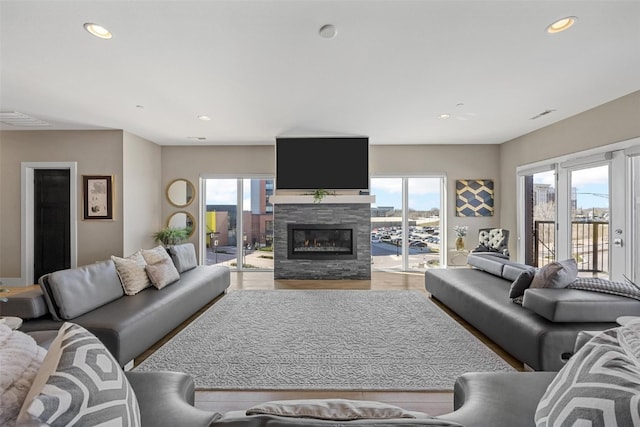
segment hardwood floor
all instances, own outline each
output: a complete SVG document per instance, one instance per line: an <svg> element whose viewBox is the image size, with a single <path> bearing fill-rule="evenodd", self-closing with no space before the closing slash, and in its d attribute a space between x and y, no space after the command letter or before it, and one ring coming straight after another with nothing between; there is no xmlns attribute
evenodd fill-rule
<svg viewBox="0 0 640 427"><path fill-rule="evenodd" d="M243 410L257 403L272 400L307 399L318 398L337 398L381 401L397 405L409 410L421 411L434 415L450 412L453 408L453 392L365 392L356 391L348 392L323 391L196 391L196 407L210 411L223 412L234 410ZM232 273L232 283L228 291L252 289L270 290L291 289L354 289L365 290L369 289L382 290L418 290L429 296L424 287L424 274L418 273L373 272L371 280L320 280L316 281L296 280L274 280L272 272L247 272L245 273ZM435 300L436 304L479 338L515 368L519 370L523 369L523 365L506 353Z"/></svg>

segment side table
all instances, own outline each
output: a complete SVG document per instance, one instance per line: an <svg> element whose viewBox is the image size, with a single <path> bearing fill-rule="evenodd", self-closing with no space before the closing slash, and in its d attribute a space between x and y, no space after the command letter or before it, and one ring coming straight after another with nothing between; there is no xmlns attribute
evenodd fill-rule
<svg viewBox="0 0 640 427"><path fill-rule="evenodd" d="M0 316L0 324L4 324L6 325L13 330L15 330L21 327L23 322L22 318L11 316Z"/></svg>
<svg viewBox="0 0 640 427"><path fill-rule="evenodd" d="M453 266L465 266L467 263L467 258L469 251L464 249L460 250L452 249L448 253L448 265Z"/></svg>

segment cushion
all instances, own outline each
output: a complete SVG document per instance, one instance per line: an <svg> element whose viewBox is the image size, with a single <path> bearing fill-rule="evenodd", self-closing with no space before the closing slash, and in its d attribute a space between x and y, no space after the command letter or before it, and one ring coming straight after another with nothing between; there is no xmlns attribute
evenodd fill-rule
<svg viewBox="0 0 640 427"><path fill-rule="evenodd" d="M534 273L538 270L534 267L523 264L517 263L511 261L505 260L505 264L502 273L502 277L506 279L514 282L523 271L531 271Z"/></svg>
<svg viewBox="0 0 640 427"><path fill-rule="evenodd" d="M126 258L111 256L111 259L114 263L119 277L126 295L134 295L151 285L149 278L145 270L146 262L145 260L140 252L138 252Z"/></svg>
<svg viewBox="0 0 640 427"><path fill-rule="evenodd" d="M181 273L192 269L196 267L198 263L197 262L195 247L192 243L186 243L184 244L176 245L169 247L169 252L178 272Z"/></svg>
<svg viewBox="0 0 640 427"><path fill-rule="evenodd" d="M150 264L146 266L146 271L152 283L157 289L161 289L170 284L179 280L180 276L171 259L166 259L154 264Z"/></svg>
<svg viewBox="0 0 640 427"><path fill-rule="evenodd" d="M629 426L638 425L640 417L640 325L632 326L612 329L602 332L594 337L577 352L558 373L539 402L535 415L536 427L557 426Z"/></svg>
<svg viewBox="0 0 640 427"><path fill-rule="evenodd" d="M108 260L72 269L62 270L43 276L39 282L51 314L55 320L69 320L88 312L123 296L124 292L113 261Z"/></svg>
<svg viewBox="0 0 640 427"><path fill-rule="evenodd" d="M53 426L80 425L84 426L103 425L140 426L140 412L135 394L122 370L111 354L97 338L79 325L67 322L60 329L46 356L18 417L18 422L45 423Z"/></svg>
<svg viewBox="0 0 640 427"><path fill-rule="evenodd" d="M636 300L615 295L571 289L530 288L525 291L523 306L528 309L552 322L615 322L619 316L640 316L640 303Z"/></svg>
<svg viewBox="0 0 640 427"><path fill-rule="evenodd" d="M467 263L472 266L491 274L500 277L502 276L502 272L506 261L502 258L494 256L488 254L484 255L471 253L467 258Z"/></svg>
<svg viewBox="0 0 640 427"><path fill-rule="evenodd" d="M574 282L570 283L567 288L584 290L612 294L640 300L640 288L631 282L626 283L624 282L617 282L599 278L577 278Z"/></svg>
<svg viewBox="0 0 640 427"><path fill-rule="evenodd" d="M574 258L563 260L564 261L554 261L544 266L538 270L530 285L531 288L565 288L577 278L577 264Z"/></svg>
<svg viewBox="0 0 640 427"><path fill-rule="evenodd" d="M532 270L523 270L518 276L511 285L509 292L509 298L513 299L524 295L525 290L529 287L533 278L536 272Z"/></svg>
<svg viewBox="0 0 640 427"><path fill-rule="evenodd" d="M147 264L155 264L162 261L166 259L171 260L171 258L166 248L162 246L158 246L151 249L142 250L140 251L145 260Z"/></svg>
<svg viewBox="0 0 640 427"><path fill-rule="evenodd" d="M378 402L337 399L309 399L305 400L273 401L264 403L251 407L246 411L246 415L273 415L286 417L309 418L328 420L343 421L363 419L416 418L413 414L399 407Z"/></svg>
<svg viewBox="0 0 640 427"><path fill-rule="evenodd" d="M38 346L32 337L20 331L14 331L4 324L0 324L0 426L10 426L14 425L19 412L46 354L46 350Z"/></svg>

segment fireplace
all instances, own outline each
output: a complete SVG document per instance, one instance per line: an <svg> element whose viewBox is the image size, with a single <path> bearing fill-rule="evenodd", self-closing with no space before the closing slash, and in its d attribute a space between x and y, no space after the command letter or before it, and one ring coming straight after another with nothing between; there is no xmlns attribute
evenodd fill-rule
<svg viewBox="0 0 640 427"><path fill-rule="evenodd" d="M287 243L288 259L316 259L320 260L353 259L357 259L357 245L356 230L357 226L354 224L301 224L289 223L287 226Z"/></svg>

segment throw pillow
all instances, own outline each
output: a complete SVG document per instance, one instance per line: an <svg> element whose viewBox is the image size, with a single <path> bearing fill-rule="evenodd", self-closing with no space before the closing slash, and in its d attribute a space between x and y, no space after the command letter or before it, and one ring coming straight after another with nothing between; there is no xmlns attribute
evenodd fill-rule
<svg viewBox="0 0 640 427"><path fill-rule="evenodd" d="M535 416L536 427L563 426L628 426L637 425L640 418L640 371L638 367L640 363L640 327L636 324L628 327L616 328L599 333L573 355L552 381L538 404Z"/></svg>
<svg viewBox="0 0 640 427"><path fill-rule="evenodd" d="M192 269L197 266L197 259L195 249L193 243L184 243L186 244L175 245L169 248L169 252L178 272L181 273Z"/></svg>
<svg viewBox="0 0 640 427"><path fill-rule="evenodd" d="M154 264L150 264L146 266L146 272L152 283L157 289L161 289L172 283L176 282L180 277L178 272L171 259L166 259Z"/></svg>
<svg viewBox="0 0 640 427"><path fill-rule="evenodd" d="M16 419L46 354L46 350L38 346L32 337L22 332L10 328L4 324L0 324L0 425L9 427L15 425Z"/></svg>
<svg viewBox="0 0 640 427"><path fill-rule="evenodd" d="M135 394L121 368L111 354L95 336L77 324L65 323L60 329L46 356L18 417L18 422L33 423L42 423L53 426L75 425L80 426L100 425L141 426L140 413Z"/></svg>
<svg viewBox="0 0 640 427"><path fill-rule="evenodd" d="M640 300L640 288L639 288L631 282L628 283L611 281L600 278L577 278L574 282L570 283L567 288L584 290L605 293L627 297Z"/></svg>
<svg viewBox="0 0 640 427"><path fill-rule="evenodd" d="M171 260L170 256L166 249L162 246L158 246L151 249L144 249L140 251L145 260L147 264L155 264L162 261L166 259Z"/></svg>
<svg viewBox="0 0 640 427"><path fill-rule="evenodd" d="M518 276L511 285L509 293L509 298L513 300L513 299L523 296L526 289L530 286L535 274L535 270L523 270Z"/></svg>
<svg viewBox="0 0 640 427"><path fill-rule="evenodd" d="M145 270L146 262L141 253L138 252L126 258L111 256L111 258L115 265L119 277L126 295L134 295L151 285L149 279Z"/></svg>
<svg viewBox="0 0 640 427"><path fill-rule="evenodd" d="M565 288L577 278L577 264L574 258L565 260L552 262L544 266L538 270L533 279L530 286L532 288Z"/></svg>
<svg viewBox="0 0 640 427"><path fill-rule="evenodd" d="M364 419L416 418L413 414L399 407L378 402L337 399L309 399L305 400L275 401L263 403L248 409L245 415L273 415L286 417L307 418L341 421Z"/></svg>

